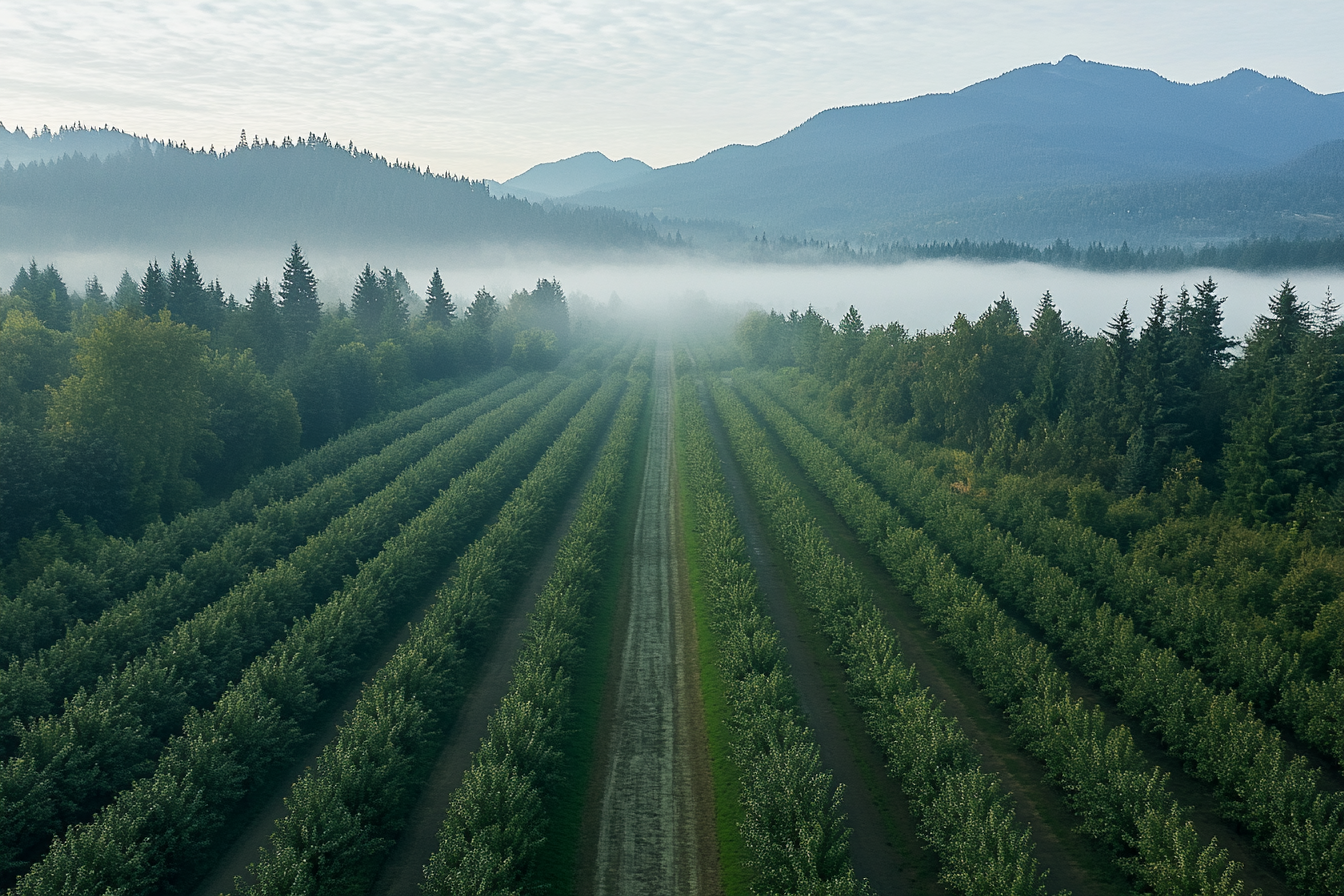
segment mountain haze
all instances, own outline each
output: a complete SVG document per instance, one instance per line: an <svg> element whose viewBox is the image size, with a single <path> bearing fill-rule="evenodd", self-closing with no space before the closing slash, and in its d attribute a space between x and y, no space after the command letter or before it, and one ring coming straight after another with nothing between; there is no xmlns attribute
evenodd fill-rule
<svg viewBox="0 0 1344 896"><path fill-rule="evenodd" d="M1069 56L1057 63L1028 66L950 94L927 95L900 102L828 109L772 141L756 146L726 146L694 161L652 171L619 184L575 195L570 201L678 217L726 219L764 230L830 238L941 238L1090 239L1106 228L1100 221L1074 220L1075 231L1028 232L1013 226L1011 210L995 209L995 219L966 214L969 204L996 202L1066 189L1168 184L1178 192L1191 190L1193 180L1239 177L1275 168L1328 141L1344 138L1344 94L1317 95L1287 79L1267 77L1245 69L1200 85L1177 84L1149 71L1094 63ZM1129 239L1180 232L1160 214ZM938 222L950 223L950 232L939 234Z"/></svg>
<svg viewBox="0 0 1344 896"><path fill-rule="evenodd" d="M586 191L612 188L630 179L653 171L652 167L641 161L627 157L615 162L600 152L588 152L559 161L539 164L499 185L499 195L512 195L528 199L562 198Z"/></svg>

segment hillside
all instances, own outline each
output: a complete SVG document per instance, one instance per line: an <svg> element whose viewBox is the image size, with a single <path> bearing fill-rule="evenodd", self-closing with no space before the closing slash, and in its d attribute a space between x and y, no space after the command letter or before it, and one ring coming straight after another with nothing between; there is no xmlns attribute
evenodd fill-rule
<svg viewBox="0 0 1344 896"><path fill-rule="evenodd" d="M1212 214L1219 221L1192 230L1201 238L1227 239L1270 227L1287 235L1296 234L1297 215L1331 214L1309 187L1317 173L1302 167L1278 168L1326 142L1344 138L1344 94L1317 95L1287 79L1267 77L1245 69L1200 85L1177 84L1151 72L1065 58L1058 63L1028 66L950 94L928 95L900 102L825 110L777 139L758 146L726 146L690 163L661 168L613 187L579 194L571 201L685 218L727 219L765 230L834 239L994 238L1152 241L1181 236L1182 203L1147 202L1144 221L1114 222L1112 208L1092 210L1078 202L1099 192L1121 195L1132 189L1164 196L1196 195L1215 181L1224 196ZM1296 193L1286 219L1258 209ZM1259 183L1244 178L1263 174L1268 195L1243 192ZM1025 217L1011 202L1028 202Z"/></svg>
<svg viewBox="0 0 1344 896"><path fill-rule="evenodd" d="M311 135L278 145L256 142L221 153L135 140L125 151L102 158L81 153L64 154L55 160L0 167L0 238L27 251L148 245L169 237L178 244L248 247L302 242L306 246L369 248L390 245L474 245L505 242L559 244L607 249L646 246L657 237L631 214L603 210L546 208L518 199L492 197L485 182L438 174Z"/></svg>

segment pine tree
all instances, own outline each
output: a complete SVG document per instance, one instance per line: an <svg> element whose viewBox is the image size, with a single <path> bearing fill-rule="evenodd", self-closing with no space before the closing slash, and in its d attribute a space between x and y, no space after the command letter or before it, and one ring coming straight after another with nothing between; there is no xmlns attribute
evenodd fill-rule
<svg viewBox="0 0 1344 896"><path fill-rule="evenodd" d="M451 325L455 317L456 307L451 300L451 296L445 288L438 268L436 268L427 287L424 320L429 323L433 323L446 327Z"/></svg>
<svg viewBox="0 0 1344 896"><path fill-rule="evenodd" d="M118 309L125 310L133 314L143 314L143 300L139 286L126 269L122 274L112 300L114 305Z"/></svg>
<svg viewBox="0 0 1344 896"><path fill-rule="evenodd" d="M302 254L296 241L285 264L279 291L280 295L280 310L291 349L296 354L305 349L321 323L321 308L317 293L317 280Z"/></svg>
<svg viewBox="0 0 1344 896"><path fill-rule="evenodd" d="M151 262L141 282L140 291L144 313L148 316L157 316L160 311L168 310L172 299L169 283L162 270L156 260Z"/></svg>
<svg viewBox="0 0 1344 896"><path fill-rule="evenodd" d="M392 339L403 333L409 320L409 312L406 296L402 286L405 282L399 271L395 273L385 266L379 274L378 282L383 294L380 324L380 340Z"/></svg>
<svg viewBox="0 0 1344 896"><path fill-rule="evenodd" d="M95 274L86 281L85 290L85 304L101 312L107 310L109 305L109 299L98 278Z"/></svg>
<svg viewBox="0 0 1344 896"><path fill-rule="evenodd" d="M209 330L216 330L222 321L222 304L216 301L212 293L206 288L193 256L190 252L180 264L174 255L172 259L169 274L169 287L171 298L169 306L175 321Z"/></svg>
<svg viewBox="0 0 1344 896"><path fill-rule="evenodd" d="M274 372L284 358L285 340L280 315L268 280L258 280L250 290L247 311L252 337L251 341L258 365L268 375Z"/></svg>
<svg viewBox="0 0 1344 896"><path fill-rule="evenodd" d="M358 327L367 340L371 342L380 341L385 301L385 293L370 265L366 263L365 267L356 281L350 304L350 311Z"/></svg>

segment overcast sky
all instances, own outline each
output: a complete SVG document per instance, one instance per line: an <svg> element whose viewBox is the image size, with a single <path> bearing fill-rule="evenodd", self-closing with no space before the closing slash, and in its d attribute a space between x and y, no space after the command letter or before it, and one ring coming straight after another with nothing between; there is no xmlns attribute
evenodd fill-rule
<svg viewBox="0 0 1344 896"><path fill-rule="evenodd" d="M1339 43L1344 34L1344 1L1330 0L1182 2L1178 0L886 2L641 2L341 2L67 2L0 1L0 119L7 127L107 123L139 134L222 148L236 143L240 129L276 140L313 131L440 171L504 180L535 164L593 150L661 166L692 159L727 143L760 144L826 108L952 91L1017 67L1075 54L1089 60L1151 69L1173 80L1200 83L1242 67L1290 78L1319 94L1344 91Z"/></svg>

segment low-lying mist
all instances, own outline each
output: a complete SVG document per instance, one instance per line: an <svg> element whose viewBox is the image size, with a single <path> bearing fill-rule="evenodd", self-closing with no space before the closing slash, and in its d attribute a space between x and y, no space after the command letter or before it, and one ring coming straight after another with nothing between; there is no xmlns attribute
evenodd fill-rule
<svg viewBox="0 0 1344 896"><path fill-rule="evenodd" d="M304 248L318 278L321 298L331 306L348 299L363 264L402 270L413 288L422 294L436 266L461 308L481 286L503 300L513 291L534 286L539 277L558 279L578 312L681 323L710 309L742 314L749 306L782 311L812 307L835 323L852 303L868 325L898 321L911 331L943 329L959 311L975 317L1004 292L1014 302L1026 327L1042 294L1048 290L1068 321L1091 335L1104 328L1127 301L1132 318L1141 323L1160 287L1171 295L1212 275L1225 298L1225 330L1240 337L1267 307L1269 297L1287 277L1296 285L1299 297L1317 306L1330 286L1344 281L1341 271L1257 273L1196 269L1180 272L1101 273L1024 263L1000 264L948 261L911 262L883 267L774 265L634 260L625 262L577 258L556 250L523 252L508 247L457 254L416 248L372 251L366 256ZM220 279L225 291L244 301L253 282L266 277L277 287L288 246L278 246L268 252L197 249L193 253L206 280ZM35 258L39 266L54 263L71 289L82 291L87 278L96 274L110 295L125 269L139 281L153 255L128 249ZM0 284L6 284L30 256L0 250ZM165 269L169 258L156 256Z"/></svg>

